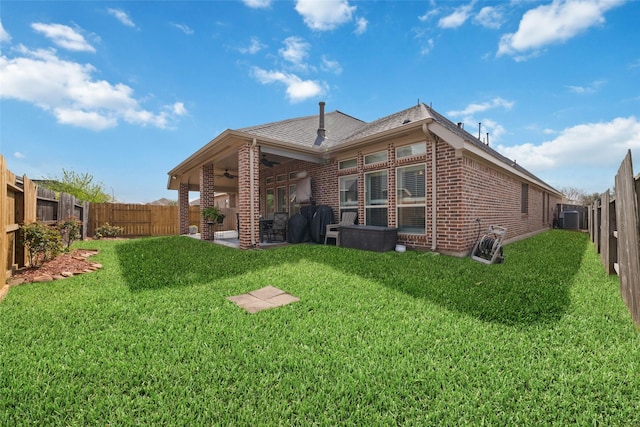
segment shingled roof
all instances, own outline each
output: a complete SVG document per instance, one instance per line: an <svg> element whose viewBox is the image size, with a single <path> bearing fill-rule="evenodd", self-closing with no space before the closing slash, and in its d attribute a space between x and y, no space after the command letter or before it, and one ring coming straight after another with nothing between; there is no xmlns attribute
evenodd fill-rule
<svg viewBox="0 0 640 427"><path fill-rule="evenodd" d="M272 139L303 146L309 148L313 146L316 139L319 125L319 115L314 115L275 122L239 129L239 131L260 137ZM341 143L348 135L350 135L367 123L338 111L326 113L325 120L326 138L324 144L329 145Z"/></svg>
<svg viewBox="0 0 640 427"><path fill-rule="evenodd" d="M422 102L406 109L370 122L366 122L348 115L336 110L325 115L326 138L321 145L326 148L336 148L343 144L362 139L420 121L428 119L432 119L462 139L474 145L508 167L514 169L535 180L540 180L535 175L520 166L513 160L509 159L455 123ZM308 148L313 147L318 133L320 115L313 115L304 117L290 119L239 129L239 131L260 137L276 140Z"/></svg>

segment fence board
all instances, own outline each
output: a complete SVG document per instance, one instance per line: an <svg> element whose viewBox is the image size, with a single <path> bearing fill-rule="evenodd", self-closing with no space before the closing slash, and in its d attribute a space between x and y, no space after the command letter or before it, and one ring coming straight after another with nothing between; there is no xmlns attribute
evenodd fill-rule
<svg viewBox="0 0 640 427"><path fill-rule="evenodd" d="M617 238L614 234L616 230L615 202L611 200L609 189L601 195L601 215L600 250L601 260L608 275L615 273L614 265L617 258Z"/></svg>
<svg viewBox="0 0 640 427"><path fill-rule="evenodd" d="M8 220L8 207L6 202L7 198L7 171L4 157L0 154L0 201L2 202L2 206L0 209L0 235L1 239L0 246L2 260L8 259L9 249L8 234L7 230ZM8 277L6 265L3 260L0 270L0 290L4 285Z"/></svg>
<svg viewBox="0 0 640 427"><path fill-rule="evenodd" d="M640 326L640 238L639 233L638 202L632 164L631 154L629 150L615 178L616 208L616 218L618 245L618 258L621 294L631 313L633 319L636 324Z"/></svg>

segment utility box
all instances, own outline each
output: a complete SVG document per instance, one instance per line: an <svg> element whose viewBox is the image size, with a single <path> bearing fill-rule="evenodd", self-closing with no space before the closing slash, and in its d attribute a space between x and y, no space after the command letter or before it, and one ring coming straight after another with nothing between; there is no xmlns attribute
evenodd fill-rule
<svg viewBox="0 0 640 427"><path fill-rule="evenodd" d="M570 230L580 230L579 223L579 211L564 211L564 219L562 223L562 228Z"/></svg>

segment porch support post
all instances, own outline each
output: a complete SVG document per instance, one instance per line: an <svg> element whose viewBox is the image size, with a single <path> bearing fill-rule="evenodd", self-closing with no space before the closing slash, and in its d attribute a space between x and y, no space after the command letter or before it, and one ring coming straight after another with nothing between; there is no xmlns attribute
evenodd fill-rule
<svg viewBox="0 0 640 427"><path fill-rule="evenodd" d="M208 207L214 206L215 195L214 190L214 165L212 163L201 166L199 178L200 184L200 206L201 210ZM200 224L201 240L212 240L214 236L214 231L213 227L208 225L206 220L201 215L200 220Z"/></svg>
<svg viewBox="0 0 640 427"><path fill-rule="evenodd" d="M239 191L238 195L239 233L240 249L248 249L259 246L259 218L260 214L259 207L259 184L260 180L259 173L259 148L254 141L248 142L239 148L238 155L238 185Z"/></svg>
<svg viewBox="0 0 640 427"><path fill-rule="evenodd" d="M180 183L179 187L178 196L178 210L179 232L180 235L189 234L189 195L188 184Z"/></svg>

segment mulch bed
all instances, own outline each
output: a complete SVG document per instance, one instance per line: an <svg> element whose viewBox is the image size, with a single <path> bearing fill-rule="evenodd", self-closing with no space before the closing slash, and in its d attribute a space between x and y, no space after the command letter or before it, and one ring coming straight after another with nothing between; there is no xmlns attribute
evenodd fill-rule
<svg viewBox="0 0 640 427"><path fill-rule="evenodd" d="M13 274L8 283L10 285L15 285L25 283L50 281L94 271L102 267L102 265L88 260L89 257L97 254L98 250L76 250L71 253L64 253L53 259L45 262L43 266L36 268L26 268L19 270Z"/></svg>

